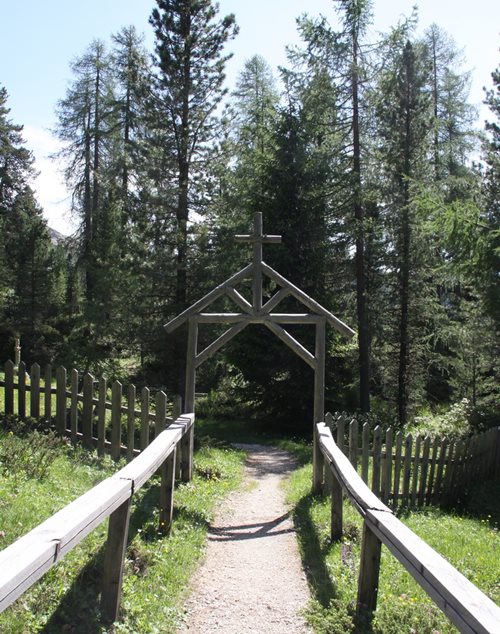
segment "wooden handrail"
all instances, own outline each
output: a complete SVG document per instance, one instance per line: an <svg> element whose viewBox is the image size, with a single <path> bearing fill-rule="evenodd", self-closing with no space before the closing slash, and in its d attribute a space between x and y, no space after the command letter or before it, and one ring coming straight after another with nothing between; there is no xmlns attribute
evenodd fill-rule
<svg viewBox="0 0 500 634"><path fill-rule="evenodd" d="M326 466L330 468L335 478L364 519L363 539L358 594L358 612L364 608L375 609L378 583L380 555L380 544L383 543L408 571L436 604L458 628L461 632L487 634L493 634L500 631L500 608L441 556L394 516L393 512L372 493L334 441L330 431L324 423L318 423L317 428L320 448L325 458ZM333 521L342 521L341 499L333 487L332 498L338 508L332 508L332 534L339 538L339 527L333 528Z"/></svg>
<svg viewBox="0 0 500 634"><path fill-rule="evenodd" d="M129 464L75 500L12 544L0 552L0 611L4 610L68 552L81 542L90 532L107 518L121 509L138 489L164 464L169 457L174 457L176 446L191 428L194 422L194 414L184 414L178 418ZM109 545L117 541L111 530L108 534L107 550L113 550ZM108 614L113 621L119 606L113 604ZM103 587L103 603L107 593L109 589ZM122 561L119 568L121 583ZM128 528L128 515L126 524Z"/></svg>

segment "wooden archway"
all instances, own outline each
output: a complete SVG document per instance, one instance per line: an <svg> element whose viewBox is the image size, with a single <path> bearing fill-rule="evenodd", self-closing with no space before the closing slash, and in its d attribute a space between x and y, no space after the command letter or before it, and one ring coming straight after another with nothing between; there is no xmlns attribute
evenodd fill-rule
<svg viewBox="0 0 500 634"><path fill-rule="evenodd" d="M253 243L253 262L221 284L165 325L167 332L172 332L187 320L189 325L187 349L185 392L183 412L188 413L194 412L196 369L249 324L263 324L287 345L314 370L314 402L313 423L322 422L324 417L326 323L330 324L345 336L353 337L354 331L318 303L263 261L263 244L281 242L281 236L262 234L262 213L254 214L254 226L252 235L237 235L236 241ZM314 355L281 326L288 324L309 324L315 326L316 334ZM225 332L202 351L198 352L198 325L205 323L223 323L231 325ZM319 491L323 480L323 463L316 436L314 431L313 452L313 491ZM216 313L202 312L221 296L228 296L239 309L238 313ZM288 296L294 296L308 311L303 313L282 313L274 312L280 302ZM263 304L263 276L267 276L281 287L267 302ZM239 293L236 286L245 279L252 279L252 304ZM189 465L186 465L190 480L192 471L193 426L190 432Z"/></svg>

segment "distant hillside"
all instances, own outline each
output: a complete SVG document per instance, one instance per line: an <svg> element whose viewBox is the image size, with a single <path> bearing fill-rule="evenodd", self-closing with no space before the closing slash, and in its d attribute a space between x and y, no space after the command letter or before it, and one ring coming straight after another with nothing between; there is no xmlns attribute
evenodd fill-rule
<svg viewBox="0 0 500 634"><path fill-rule="evenodd" d="M56 245L61 243L62 242L67 240L67 237L56 230L50 227L48 227L48 229L51 241L53 245Z"/></svg>

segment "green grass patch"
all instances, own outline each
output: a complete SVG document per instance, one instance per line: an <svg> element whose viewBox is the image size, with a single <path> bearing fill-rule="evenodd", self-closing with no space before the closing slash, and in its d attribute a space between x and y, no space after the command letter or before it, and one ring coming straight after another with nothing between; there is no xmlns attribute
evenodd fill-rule
<svg viewBox="0 0 500 634"><path fill-rule="evenodd" d="M306 617L317 633L339 634L346 632L371 632L379 634L428 633L449 633L457 631L444 615L386 548L382 549L381 571L377 610L371 628L365 623L355 623L354 615L359 568L362 521L356 510L347 501L344 506L344 536L340 542L332 543L330 539L330 503L328 497L314 496L310 493L312 473L311 465L306 465L293 474L288 487L288 500L294 507L294 518L297 529L301 553L313 598ZM493 509L489 507L478 516L477 509L471 504L476 495L471 495L468 509L461 512L448 512L433 508L406 513L401 519L412 530L442 555L495 602L500 603L500 539ZM489 493L497 498L489 498L490 507L495 505L497 514L500 503L500 488L497 484L496 490Z"/></svg>
<svg viewBox="0 0 500 634"><path fill-rule="evenodd" d="M99 597L107 522L98 527L78 546L0 616L0 632L7 634L29 634L33 632L82 634L110 632L142 633L173 632L182 620L182 602L190 577L203 552L207 528L216 503L240 483L244 453L206 442L195 453L195 474L191 483L179 485L175 493L174 523L170 536L164 537L158 531L159 482L154 478L134 496L132 510L121 606L122 620L110 630L103 625L99 612ZM39 432L27 431L22 434L0 432L0 545L6 546L116 470L117 466L108 459L100 460L95 455L46 435L46 444ZM15 465L7 456L13 447L22 450L22 456ZM34 464L41 468L33 478Z"/></svg>

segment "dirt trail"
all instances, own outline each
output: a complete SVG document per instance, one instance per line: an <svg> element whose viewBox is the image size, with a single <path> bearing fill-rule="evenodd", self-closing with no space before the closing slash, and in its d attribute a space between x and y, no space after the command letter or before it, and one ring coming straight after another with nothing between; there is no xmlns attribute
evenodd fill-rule
<svg viewBox="0 0 500 634"><path fill-rule="evenodd" d="M257 445L238 445L248 452L246 464L245 485L226 500L210 528L205 562L195 575L192 593L185 606L186 615L182 633L197 634L230 634L291 634L311 632L298 612L308 604L309 593L305 576L301 566L293 524L285 504L281 481L297 466L289 453L278 449Z"/></svg>

